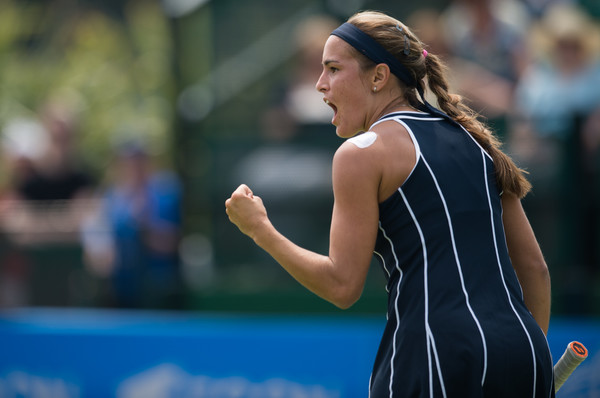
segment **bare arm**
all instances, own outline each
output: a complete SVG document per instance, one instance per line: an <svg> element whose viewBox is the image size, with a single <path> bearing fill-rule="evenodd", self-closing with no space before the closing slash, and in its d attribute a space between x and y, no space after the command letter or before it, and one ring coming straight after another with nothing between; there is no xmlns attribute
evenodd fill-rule
<svg viewBox="0 0 600 398"><path fill-rule="evenodd" d="M509 194L504 194L502 201L503 207L503 220L508 248L510 257L523 291L525 303L542 330L547 334L549 325L551 300L550 289L550 277L549 272L536 238L523 209L520 201L516 196Z"/></svg>
<svg viewBox="0 0 600 398"><path fill-rule="evenodd" d="M378 212L377 191L379 180L371 159L360 159L367 154L350 144L343 144L335 155L333 165L333 185L335 200L331 226L329 256L321 255L299 247L278 232L269 220L261 199L253 194L249 187L241 185L226 202L226 211L231 221L238 226L241 231L253 239L255 243L266 251L289 273L299 282L311 291L341 308L348 308L360 298L366 278L376 238L378 222Z"/></svg>

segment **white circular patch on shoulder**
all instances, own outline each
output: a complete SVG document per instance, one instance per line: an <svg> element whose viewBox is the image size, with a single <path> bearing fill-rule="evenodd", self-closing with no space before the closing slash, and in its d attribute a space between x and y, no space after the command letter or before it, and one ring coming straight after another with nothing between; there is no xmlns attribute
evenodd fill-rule
<svg viewBox="0 0 600 398"><path fill-rule="evenodd" d="M373 144L376 140L377 139L377 135L375 132L369 131L356 136L349 139L347 140L357 146L359 148L364 148L368 147Z"/></svg>

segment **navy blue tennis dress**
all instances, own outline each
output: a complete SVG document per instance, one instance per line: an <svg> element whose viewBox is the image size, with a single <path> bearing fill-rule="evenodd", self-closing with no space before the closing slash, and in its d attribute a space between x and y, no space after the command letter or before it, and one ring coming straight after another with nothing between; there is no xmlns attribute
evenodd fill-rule
<svg viewBox="0 0 600 398"><path fill-rule="evenodd" d="M498 397L507 398L554 397L552 358L544 334L524 304L522 291L508 255L502 220L501 196L494 175L494 166L490 157L464 129L441 118L418 112L400 112L384 116L380 121L395 120L408 130L416 149L416 166L404 184L390 197L380 204L380 220L375 252L387 277L388 303L388 320L376 358L370 384L370 398L394 397Z"/></svg>

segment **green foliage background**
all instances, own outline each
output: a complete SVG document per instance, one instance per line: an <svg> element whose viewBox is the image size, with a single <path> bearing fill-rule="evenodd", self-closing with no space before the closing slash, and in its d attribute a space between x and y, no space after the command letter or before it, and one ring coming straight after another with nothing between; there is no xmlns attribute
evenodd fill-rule
<svg viewBox="0 0 600 398"><path fill-rule="evenodd" d="M100 170L109 162L113 145L120 140L133 137L146 140L151 149L168 156L174 112L172 103L174 94L171 66L173 46L168 24L157 2L129 2L124 5L122 22L93 7L58 7L51 2L30 2L3 0L0 5L0 126L17 117L36 118L41 107L48 101L61 101L76 111L80 124L77 140L82 154L93 169Z"/></svg>

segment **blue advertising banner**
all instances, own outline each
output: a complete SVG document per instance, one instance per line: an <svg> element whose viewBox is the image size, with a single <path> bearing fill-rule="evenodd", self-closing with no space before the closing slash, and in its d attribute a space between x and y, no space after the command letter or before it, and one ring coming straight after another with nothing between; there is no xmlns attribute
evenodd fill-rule
<svg viewBox="0 0 600 398"><path fill-rule="evenodd" d="M370 371L385 321L385 317L355 316L320 316L207 314L129 311L56 309L23 309L0 312L0 397L55 398L192 398L363 398L367 396ZM570 341L579 339L590 351L589 357L564 385L557 396L579 398L600 394L600 322L587 320L557 320L552 322L549 343L556 362Z"/></svg>

